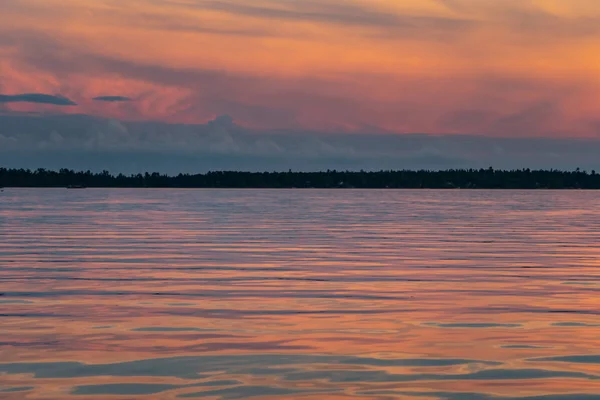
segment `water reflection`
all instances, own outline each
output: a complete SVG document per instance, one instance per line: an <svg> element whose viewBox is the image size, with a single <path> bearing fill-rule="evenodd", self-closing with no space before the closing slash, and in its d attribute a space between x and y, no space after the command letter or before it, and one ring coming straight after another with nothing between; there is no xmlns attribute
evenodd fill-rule
<svg viewBox="0 0 600 400"><path fill-rule="evenodd" d="M60 399L79 397L88 399L177 398L245 399L290 398L315 399L566 399L581 400L600 398L600 299L600 247L600 200L594 192L445 191L179 190L91 190L83 191L6 189L0 211L0 397L10 399L37 398Z"/></svg>

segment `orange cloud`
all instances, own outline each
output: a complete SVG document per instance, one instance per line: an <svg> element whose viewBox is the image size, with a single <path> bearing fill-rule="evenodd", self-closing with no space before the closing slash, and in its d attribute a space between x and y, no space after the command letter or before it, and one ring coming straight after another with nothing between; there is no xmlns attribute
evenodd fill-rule
<svg viewBox="0 0 600 400"><path fill-rule="evenodd" d="M587 1L522 0L401 0L301 0L297 1L263 0L250 3L240 0L137 0L115 3L98 0L5 0L0 18L0 93L8 95L27 93L61 94L79 104L76 110L59 110L129 119L157 119L174 122L203 122L226 112L248 126L266 128L285 127L340 130L382 129L397 132L463 133L503 135L551 135L594 136L598 134L600 57L596 50L600 44L600 3ZM91 99L107 94L134 98L134 102L99 104ZM11 110L40 110L37 104L4 104Z"/></svg>

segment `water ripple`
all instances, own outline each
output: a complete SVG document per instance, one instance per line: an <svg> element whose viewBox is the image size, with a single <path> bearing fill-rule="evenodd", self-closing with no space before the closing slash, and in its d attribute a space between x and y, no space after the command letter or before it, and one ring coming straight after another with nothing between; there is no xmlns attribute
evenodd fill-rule
<svg viewBox="0 0 600 400"><path fill-rule="evenodd" d="M12 189L3 191L0 218L0 398L174 399L179 398L242 399L292 398L317 399L582 400L600 399L599 312L597 295L600 290L600 199L595 192L536 191L194 190L110 190Z"/></svg>

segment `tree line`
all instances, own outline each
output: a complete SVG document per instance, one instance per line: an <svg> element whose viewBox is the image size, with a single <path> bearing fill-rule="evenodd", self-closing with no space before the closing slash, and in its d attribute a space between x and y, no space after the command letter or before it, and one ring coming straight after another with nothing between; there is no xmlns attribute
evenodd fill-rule
<svg viewBox="0 0 600 400"><path fill-rule="evenodd" d="M33 170L0 168L0 187L66 187L70 186L116 188L408 188L449 189L453 188L474 189L600 189L600 175L595 171L587 172L578 169L574 171L517 169L513 170L497 170L490 167L486 169L453 169L436 171L428 170L385 170L372 172L364 171L344 171L330 170L319 172L253 172L219 171L200 174L180 174L173 176L157 173L141 173L129 175L119 174L115 175L108 172L75 171L70 169L61 169L57 171L42 169Z"/></svg>

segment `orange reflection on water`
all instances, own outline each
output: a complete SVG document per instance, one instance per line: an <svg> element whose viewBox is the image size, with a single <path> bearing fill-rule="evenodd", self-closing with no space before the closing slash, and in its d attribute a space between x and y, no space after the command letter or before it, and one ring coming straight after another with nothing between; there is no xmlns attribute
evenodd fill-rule
<svg viewBox="0 0 600 400"><path fill-rule="evenodd" d="M83 190L4 190L0 250L0 338L0 393L2 398L170 398L203 397L224 399L253 398L461 399L466 398L496 399L595 394L600 393L600 356L596 356L600 326L597 295L599 288L597 229L600 202L592 192L446 191L257 191Z"/></svg>

